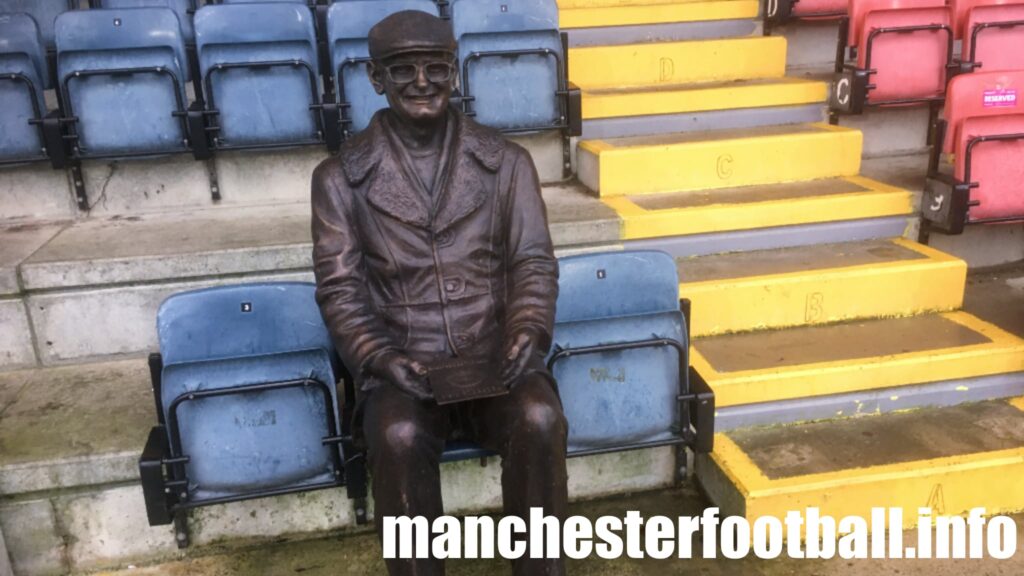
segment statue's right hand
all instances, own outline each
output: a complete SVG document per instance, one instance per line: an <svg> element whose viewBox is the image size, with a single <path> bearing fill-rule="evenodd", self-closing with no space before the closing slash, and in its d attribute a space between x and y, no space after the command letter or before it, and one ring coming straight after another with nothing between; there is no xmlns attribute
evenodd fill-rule
<svg viewBox="0 0 1024 576"><path fill-rule="evenodd" d="M433 398L426 380L427 370L422 364L397 351L389 351L379 355L372 363L371 371L378 376L383 378L405 393L421 401L433 400Z"/></svg>

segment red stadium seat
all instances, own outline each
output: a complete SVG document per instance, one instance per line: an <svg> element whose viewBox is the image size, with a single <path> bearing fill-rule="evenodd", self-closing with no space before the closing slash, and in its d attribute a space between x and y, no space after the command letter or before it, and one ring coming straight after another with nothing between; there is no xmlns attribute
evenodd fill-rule
<svg viewBox="0 0 1024 576"><path fill-rule="evenodd" d="M992 71L1024 69L1024 0L950 0L954 21L954 31L957 38L963 40L961 72L969 72L979 68L985 71Z"/></svg>
<svg viewBox="0 0 1024 576"><path fill-rule="evenodd" d="M832 101L833 110L842 113L861 113L864 106L897 105L938 101L943 99L949 64L952 59L953 35L950 12L943 0L851 0L848 26L840 25L840 45L837 50L837 76ZM856 64L844 64L847 47L856 52Z"/></svg>
<svg viewBox="0 0 1024 576"><path fill-rule="evenodd" d="M795 18L834 18L846 14L848 4L847 0L796 0L792 6L791 15Z"/></svg>
<svg viewBox="0 0 1024 576"><path fill-rule="evenodd" d="M922 207L924 216L932 227L950 233L961 233L965 224L980 223L1015 222L1024 220L1024 196L1021 184L1024 180L1024 71L982 72L957 76L951 81L947 96L944 121L940 122L937 135L942 141L941 147L935 147ZM952 155L952 175L939 169L942 152Z"/></svg>
<svg viewBox="0 0 1024 576"><path fill-rule="evenodd" d="M790 20L802 19L807 20L833 20L847 15L847 0L764 0L763 10L766 33L769 33L772 27L783 24Z"/></svg>

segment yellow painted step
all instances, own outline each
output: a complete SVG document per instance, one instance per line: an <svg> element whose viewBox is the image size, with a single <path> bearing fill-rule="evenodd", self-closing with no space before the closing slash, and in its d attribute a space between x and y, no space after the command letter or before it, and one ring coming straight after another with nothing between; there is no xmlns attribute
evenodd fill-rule
<svg viewBox="0 0 1024 576"><path fill-rule="evenodd" d="M701 0L557 0L557 4L560 10L587 8L603 8L629 6L664 5L679 4L698 1Z"/></svg>
<svg viewBox="0 0 1024 576"><path fill-rule="evenodd" d="M761 516L784 518L786 512L815 507L837 520L854 515L869 519L872 507L903 508L902 528L912 528L918 521L917 512L920 507L933 508L931 515L967 515L971 509L984 506L987 514L1013 513L1024 509L1024 399L1010 399L778 427L730 431L716 435L713 454L698 456L696 476L713 502L723 508L722 513L742 515L752 521ZM905 534L903 546L917 547L917 536Z"/></svg>
<svg viewBox="0 0 1024 576"><path fill-rule="evenodd" d="M967 270L966 262L936 250L901 238L805 246L679 259L680 296L691 299L694 312L691 328L694 337L759 329L831 323L853 319L904 316L925 312L953 310L962 306Z"/></svg>
<svg viewBox="0 0 1024 576"><path fill-rule="evenodd" d="M1024 340L964 312L946 312L905 318L869 320L822 326L811 326L708 337L694 340L690 362L714 390L718 406L730 406L852 392L1024 371ZM693 314L714 314L713 310L697 311Z"/></svg>
<svg viewBox="0 0 1024 576"><path fill-rule="evenodd" d="M603 197L719 189L857 175L860 169L862 133L854 129L818 123L716 131L582 141L578 150L578 174L580 181Z"/></svg>
<svg viewBox="0 0 1024 576"><path fill-rule="evenodd" d="M772 36L620 45L571 48L569 52L569 79L580 87L591 89L604 87L615 88L634 86L677 85L688 83L783 77L785 73L786 55L786 39L781 36ZM717 2L714 4L731 4L734 2Z"/></svg>
<svg viewBox="0 0 1024 576"><path fill-rule="evenodd" d="M560 7L559 20L561 29L587 28L611 26L642 25L732 19L749 19L758 17L759 7L758 2L749 0L712 0L708 1L666 2L652 2L641 4L625 4L596 6Z"/></svg>
<svg viewBox="0 0 1024 576"><path fill-rule="evenodd" d="M679 85L670 85L647 87L582 89L582 115L584 120L644 115L691 113L720 110L822 103L827 99L828 85L824 82L794 78L780 78Z"/></svg>
<svg viewBox="0 0 1024 576"><path fill-rule="evenodd" d="M690 192L610 197L601 200L615 211L621 220L620 238L627 240L746 230L769 227L822 223L866 218L911 215L915 208L912 192L859 176L792 183Z"/></svg>

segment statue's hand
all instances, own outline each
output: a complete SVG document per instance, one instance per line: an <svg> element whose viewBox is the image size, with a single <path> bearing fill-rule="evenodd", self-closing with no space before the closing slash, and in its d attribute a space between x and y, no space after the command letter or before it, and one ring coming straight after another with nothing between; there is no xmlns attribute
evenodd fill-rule
<svg viewBox="0 0 1024 576"><path fill-rule="evenodd" d="M389 351L380 355L372 362L371 371L378 376L382 377L403 392L419 400L424 401L433 399L425 378L427 371L422 364L397 351Z"/></svg>
<svg viewBox="0 0 1024 576"><path fill-rule="evenodd" d="M537 345L537 340L530 332L525 330L517 333L510 338L506 344L505 353L501 376L504 385L511 389L519 380L526 368L528 362L535 352Z"/></svg>

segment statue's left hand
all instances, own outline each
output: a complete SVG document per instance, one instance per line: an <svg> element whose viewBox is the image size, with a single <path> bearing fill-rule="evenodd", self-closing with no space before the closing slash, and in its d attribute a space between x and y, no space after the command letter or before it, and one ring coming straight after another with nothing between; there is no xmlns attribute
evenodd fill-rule
<svg viewBox="0 0 1024 576"><path fill-rule="evenodd" d="M520 331L511 337L506 344L505 353L501 376L504 385L509 388L516 384L525 370L528 362L535 352L537 345L537 339L528 331Z"/></svg>

